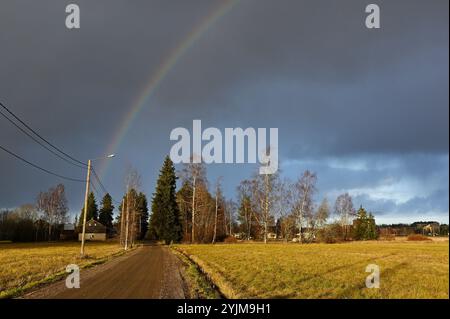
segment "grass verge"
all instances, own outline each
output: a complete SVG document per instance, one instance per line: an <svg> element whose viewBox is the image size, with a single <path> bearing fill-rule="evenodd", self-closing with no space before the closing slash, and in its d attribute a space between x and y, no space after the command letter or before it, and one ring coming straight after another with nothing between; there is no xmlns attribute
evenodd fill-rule
<svg viewBox="0 0 450 319"><path fill-rule="evenodd" d="M176 249L175 247L171 247L172 252L180 259L183 264L185 268L183 274L183 276L188 285L190 298L193 299L218 299L223 298L215 285L200 268L197 264L181 251Z"/></svg>

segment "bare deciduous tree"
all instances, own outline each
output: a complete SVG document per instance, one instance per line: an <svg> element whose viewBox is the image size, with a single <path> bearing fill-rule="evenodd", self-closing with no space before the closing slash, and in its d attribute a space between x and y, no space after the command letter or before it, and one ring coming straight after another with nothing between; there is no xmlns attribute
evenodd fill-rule
<svg viewBox="0 0 450 319"><path fill-rule="evenodd" d="M281 237L286 241L287 241L292 230L295 224L291 215L292 211L293 200L292 183L287 179L283 179L278 182L276 186L276 193L274 206L274 210L279 222L280 232Z"/></svg>
<svg viewBox="0 0 450 319"><path fill-rule="evenodd" d="M252 181L252 191L254 202L255 212L254 216L258 224L262 227L263 237L264 243L267 243L268 228L273 221L273 205L276 199L276 194L275 189L276 184L277 174L263 174L263 175L256 173Z"/></svg>
<svg viewBox="0 0 450 319"><path fill-rule="evenodd" d="M67 199L65 195L65 188L63 184L59 184L55 187L50 189L46 192L40 192L38 196L37 201L36 207L39 211L43 212L44 218L48 224L48 239L51 240L52 232L52 227L58 224L66 221L67 217L68 208L68 204Z"/></svg>
<svg viewBox="0 0 450 319"><path fill-rule="evenodd" d="M252 226L254 219L254 210L252 200L252 182L249 180L245 180L240 183L237 189L238 193L239 203L239 219L241 223L244 227L244 231L246 236L246 239L249 240L251 236Z"/></svg>
<svg viewBox="0 0 450 319"><path fill-rule="evenodd" d="M306 220L312 216L313 212L313 196L316 191L316 186L317 179L316 174L306 170L303 174L294 185L293 190L294 190L293 209L297 222L297 226L299 230L299 241L302 242L302 228Z"/></svg>
<svg viewBox="0 0 450 319"><path fill-rule="evenodd" d="M334 209L335 213L339 218L340 224L344 231L344 240L348 239L349 230L349 226L352 218L356 215L351 196L347 192L338 196L336 200Z"/></svg>
<svg viewBox="0 0 450 319"><path fill-rule="evenodd" d="M124 230L125 234L121 234L121 237L124 237L123 241L124 243L124 249L127 250L129 246L132 247L134 243L136 237L138 224L136 222L140 219L136 216L137 212L135 208L136 204L137 191L141 185L141 178L138 172L133 167L128 167L125 176L124 181L126 190L125 205L125 218L123 218L125 223Z"/></svg>
<svg viewBox="0 0 450 319"><path fill-rule="evenodd" d="M233 234L234 215L237 210L237 204L231 199L225 201L224 212L224 216L225 232L228 236L232 236Z"/></svg>
<svg viewBox="0 0 450 319"><path fill-rule="evenodd" d="M219 200L223 202L222 197L221 183L222 177L219 177L216 182L215 199L215 206L214 225L214 231L213 236L212 243L215 243L217 236L217 225L218 221L219 205Z"/></svg>
<svg viewBox="0 0 450 319"><path fill-rule="evenodd" d="M316 225L317 227L321 227L324 226L330 214L330 209L327 198L324 198L318 208L316 214Z"/></svg>
<svg viewBox="0 0 450 319"><path fill-rule="evenodd" d="M201 163L194 163L193 159L197 155L192 155L190 163L186 163L183 168L179 175L185 182L189 182L192 187L191 217L191 242L195 242L196 216L196 211L197 205L196 201L198 196L198 185L201 184L206 187L207 187L206 171L204 165Z"/></svg>

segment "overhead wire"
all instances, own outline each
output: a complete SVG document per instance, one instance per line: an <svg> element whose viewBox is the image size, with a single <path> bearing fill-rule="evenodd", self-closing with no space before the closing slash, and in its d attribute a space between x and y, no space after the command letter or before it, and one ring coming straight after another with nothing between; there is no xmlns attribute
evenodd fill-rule
<svg viewBox="0 0 450 319"><path fill-rule="evenodd" d="M85 167L88 165L68 154L60 149L43 137L33 129L15 114L7 107L1 102L0 101L0 106L5 110L15 119L19 122L31 132L41 140L51 147L55 150L62 154L73 161Z"/></svg>
<svg viewBox="0 0 450 319"><path fill-rule="evenodd" d="M86 180L78 179L65 176L54 172L39 166L38 165L31 162L20 156L0 145L0 149L14 157L27 164L35 168L47 173L63 179L72 181L77 182L86 182Z"/></svg>

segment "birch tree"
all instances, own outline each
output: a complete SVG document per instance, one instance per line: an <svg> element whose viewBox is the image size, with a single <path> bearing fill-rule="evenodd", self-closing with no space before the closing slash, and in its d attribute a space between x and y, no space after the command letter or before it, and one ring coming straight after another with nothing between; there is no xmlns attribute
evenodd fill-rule
<svg viewBox="0 0 450 319"><path fill-rule="evenodd" d="M239 201L239 215L238 215L241 225L243 225L245 234L248 241L251 236L252 226L254 219L254 215L252 201L251 196L252 198L252 182L249 180L245 180L240 183L237 189Z"/></svg>
<svg viewBox="0 0 450 319"><path fill-rule="evenodd" d="M349 228L351 221L356 215L351 196L347 192L338 196L336 200L334 209L335 213L338 217L342 228L344 232L344 240L348 239L349 232Z"/></svg>
<svg viewBox="0 0 450 319"><path fill-rule="evenodd" d="M48 224L48 240L51 240L52 236L52 229L56 224L65 222L67 218L68 207L67 203L67 199L65 193L65 188L63 184L59 184L55 187L51 188L46 192L40 192L38 196L37 201L36 208L43 213L44 218Z"/></svg>
<svg viewBox="0 0 450 319"><path fill-rule="evenodd" d="M276 182L277 174L260 174L256 173L252 181L252 195L256 211L254 215L255 219L262 229L264 243L267 243L267 239L268 229L274 221L273 216L273 205L275 201L276 191L275 184Z"/></svg>
<svg viewBox="0 0 450 319"><path fill-rule="evenodd" d="M292 183L287 179L283 179L276 184L276 193L274 207L275 213L279 223L281 237L286 241L287 241L292 230L295 224L291 215L292 211L293 200Z"/></svg>
<svg viewBox="0 0 450 319"><path fill-rule="evenodd" d="M302 236L302 228L307 218L309 218L313 212L313 196L316 191L316 186L317 178L316 174L306 170L303 174L297 181L294 185L293 189L294 193L293 206L293 211L296 218L297 226L299 230L299 242L301 243L303 239Z"/></svg>
<svg viewBox="0 0 450 319"><path fill-rule="evenodd" d="M195 242L196 217L197 201L199 183L206 187L207 183L206 174L206 169L202 163L193 163L193 156L191 159L191 163L186 163L180 173L183 182L187 182L191 185L192 189L191 208L191 243Z"/></svg>
<svg viewBox="0 0 450 319"><path fill-rule="evenodd" d="M214 230L212 242L214 244L216 240L217 236L218 212L219 214L219 201L223 202L222 200L222 196L221 183L222 177L219 177L216 182L215 199L215 205L214 224Z"/></svg>
<svg viewBox="0 0 450 319"><path fill-rule="evenodd" d="M129 246L133 246L135 238L137 233L136 216L136 209L137 191L141 185L141 177L137 171L137 170L131 167L128 167L125 175L124 182L126 190L125 203L126 204L125 211L125 223L124 232L125 230L124 239L124 249L127 250Z"/></svg>

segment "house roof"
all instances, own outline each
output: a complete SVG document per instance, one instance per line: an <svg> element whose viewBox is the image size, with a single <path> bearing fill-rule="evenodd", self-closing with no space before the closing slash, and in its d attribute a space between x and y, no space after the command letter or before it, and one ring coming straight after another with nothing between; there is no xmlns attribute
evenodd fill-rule
<svg viewBox="0 0 450 319"><path fill-rule="evenodd" d="M88 233L106 233L106 227L98 221L93 219L90 219L86 224L86 228L85 232Z"/></svg>

